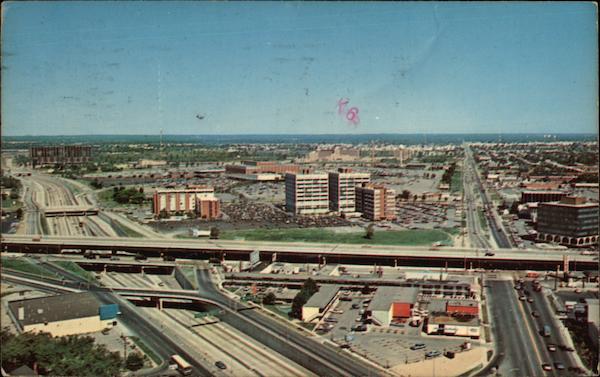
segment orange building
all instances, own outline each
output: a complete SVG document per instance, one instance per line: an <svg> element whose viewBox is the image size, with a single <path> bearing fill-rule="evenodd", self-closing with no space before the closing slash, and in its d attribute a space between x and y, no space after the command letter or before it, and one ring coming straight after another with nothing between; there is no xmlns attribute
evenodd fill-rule
<svg viewBox="0 0 600 377"><path fill-rule="evenodd" d="M470 315L477 316L479 312L478 305L476 301L472 300L456 300L452 301L448 301L446 305L446 310L447 314L451 314Z"/></svg>

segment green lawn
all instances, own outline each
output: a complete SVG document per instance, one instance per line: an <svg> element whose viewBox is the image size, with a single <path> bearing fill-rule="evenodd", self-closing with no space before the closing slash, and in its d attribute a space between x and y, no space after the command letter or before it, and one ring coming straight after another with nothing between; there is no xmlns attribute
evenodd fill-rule
<svg viewBox="0 0 600 377"><path fill-rule="evenodd" d="M450 186L451 192L455 193L458 192L462 192L463 188L462 177L462 172L460 169L456 169L453 174L451 178Z"/></svg>
<svg viewBox="0 0 600 377"><path fill-rule="evenodd" d="M391 231L376 230L373 239L368 239L364 238L365 232L338 233L325 229L312 228L310 229L262 229L227 231L222 231L220 235L220 239L256 241L306 242L354 244L404 245L416 246L421 245L429 245L435 242L451 243L451 239L448 233L440 230L413 230Z"/></svg>
<svg viewBox="0 0 600 377"><path fill-rule="evenodd" d="M19 208L22 207L22 203L18 200L14 200L9 198L5 200L1 200L2 210L6 212L11 212L15 211Z"/></svg>
<svg viewBox="0 0 600 377"><path fill-rule="evenodd" d="M70 261L55 261L53 263L68 271L69 271L77 275L90 282L95 281L93 274L85 270L75 263Z"/></svg>
<svg viewBox="0 0 600 377"><path fill-rule="evenodd" d="M129 204L121 204L113 200L113 188L108 188L97 192L97 198L100 204L101 204L105 207L111 208L127 206Z"/></svg>
<svg viewBox="0 0 600 377"><path fill-rule="evenodd" d="M487 222L485 216L485 215L482 211L478 211L478 215L479 219L482 229L487 230L488 228Z"/></svg>
<svg viewBox="0 0 600 377"><path fill-rule="evenodd" d="M36 275L56 278L56 275L37 265L32 263L26 259L20 259L1 257L1 263L2 267Z"/></svg>
<svg viewBox="0 0 600 377"><path fill-rule="evenodd" d="M146 355L151 359L158 365L162 363L162 362L161 358L148 347L142 340L135 336L131 336L127 338L133 341L136 346Z"/></svg>

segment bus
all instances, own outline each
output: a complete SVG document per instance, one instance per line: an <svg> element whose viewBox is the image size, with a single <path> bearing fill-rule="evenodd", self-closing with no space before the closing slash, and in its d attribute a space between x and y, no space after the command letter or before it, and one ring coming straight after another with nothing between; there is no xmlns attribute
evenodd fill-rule
<svg viewBox="0 0 600 377"><path fill-rule="evenodd" d="M177 366L177 370L184 376L193 374L192 373L192 369L191 365L184 360L181 356L177 355L173 355L172 354L171 359Z"/></svg>

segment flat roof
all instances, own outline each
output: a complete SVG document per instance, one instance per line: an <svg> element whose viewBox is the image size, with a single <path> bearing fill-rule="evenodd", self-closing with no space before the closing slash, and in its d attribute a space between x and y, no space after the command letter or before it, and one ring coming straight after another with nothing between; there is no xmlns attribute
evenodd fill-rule
<svg viewBox="0 0 600 377"><path fill-rule="evenodd" d="M415 303L419 292L419 289L415 287L395 287L384 286L378 287L368 309L374 311L388 311L393 302L411 303Z"/></svg>
<svg viewBox="0 0 600 377"><path fill-rule="evenodd" d="M48 322L54 322L99 315L99 310L100 304L92 293L87 292L81 293L72 293L46 297L21 300L9 302L9 308L19 323L23 326ZM19 308L24 307L24 318L19 320Z"/></svg>
<svg viewBox="0 0 600 377"><path fill-rule="evenodd" d="M304 306L307 307L316 307L320 309L324 309L333 299L336 295L340 288L340 285L321 285L318 292L315 293L307 302Z"/></svg>
<svg viewBox="0 0 600 377"><path fill-rule="evenodd" d="M460 326L479 326L480 322L479 318L476 316L451 316L444 314L438 315L430 315L427 323L434 324L459 325Z"/></svg>

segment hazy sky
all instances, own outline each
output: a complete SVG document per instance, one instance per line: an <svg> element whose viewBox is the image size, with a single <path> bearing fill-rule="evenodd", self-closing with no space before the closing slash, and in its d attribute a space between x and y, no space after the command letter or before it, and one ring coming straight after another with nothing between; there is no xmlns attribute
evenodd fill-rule
<svg viewBox="0 0 600 377"><path fill-rule="evenodd" d="M330 133L575 132L597 132L598 110L597 10L593 3L337 3L96 2L34 2L2 4L2 121L4 135L109 134L171 134L302 133ZM350 123L350 107L358 110L358 119ZM340 115L338 102L342 97L348 101Z"/></svg>

